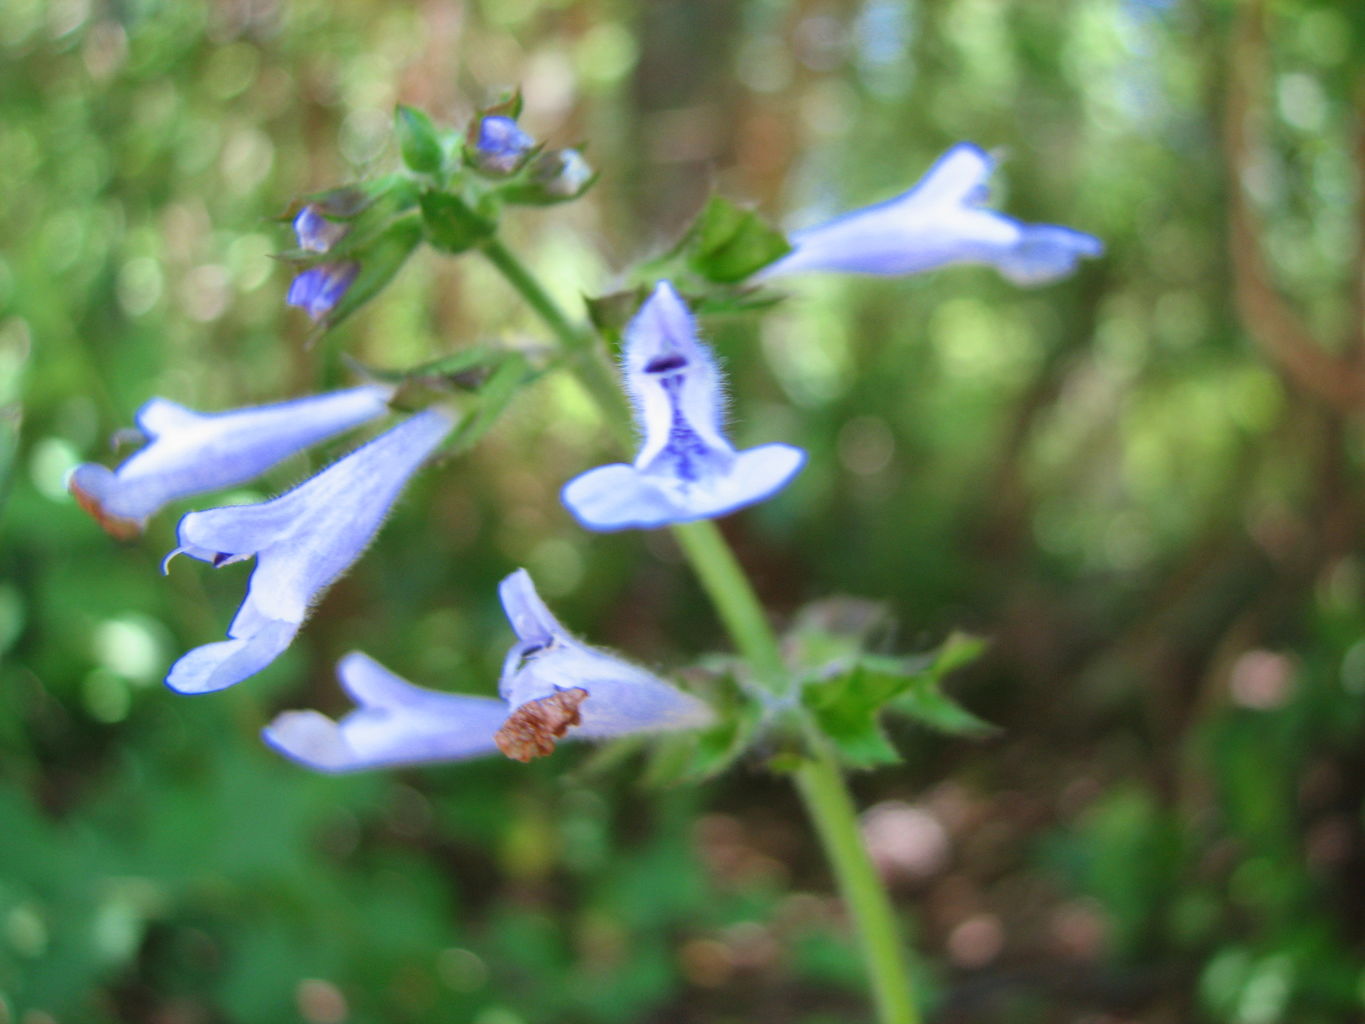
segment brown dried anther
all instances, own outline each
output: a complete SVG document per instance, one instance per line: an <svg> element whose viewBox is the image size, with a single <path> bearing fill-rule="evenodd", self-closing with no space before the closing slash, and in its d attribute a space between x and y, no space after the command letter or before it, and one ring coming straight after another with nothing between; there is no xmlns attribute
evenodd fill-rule
<svg viewBox="0 0 1365 1024"><path fill-rule="evenodd" d="M525 763L535 758L546 756L553 752L556 740L564 736L568 728L581 723L580 705L590 696L584 688L571 688L521 705L509 716L493 738L501 752L509 758Z"/></svg>

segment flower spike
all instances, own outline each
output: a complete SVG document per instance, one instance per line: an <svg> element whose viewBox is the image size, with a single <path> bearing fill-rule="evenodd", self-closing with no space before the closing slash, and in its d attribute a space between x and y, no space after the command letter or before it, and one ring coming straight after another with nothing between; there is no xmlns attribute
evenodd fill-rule
<svg viewBox="0 0 1365 1024"><path fill-rule="evenodd" d="M373 538L407 481L454 426L449 414L435 407L410 417L285 494L264 503L224 507L189 513L180 521L177 551L218 567L253 556L257 558L246 596L228 631L228 640L194 648L175 663L165 682L180 693L204 693L223 689L251 676L272 662L289 644L321 593L355 562Z"/></svg>
<svg viewBox="0 0 1365 1024"><path fill-rule="evenodd" d="M147 520L169 502L193 495L228 488L252 480L295 453L385 413L392 388L385 386L367 386L275 404L211 414L198 413L163 398L152 399L136 414L137 428L148 443L114 471L93 462L75 468L67 485L78 502L111 534L124 540L139 534Z"/></svg>
<svg viewBox="0 0 1365 1024"><path fill-rule="evenodd" d="M805 464L804 450L776 442L737 453L722 431L723 381L710 350L698 339L695 320L682 299L668 282L660 282L627 328L623 362L625 381L644 440L633 464L613 464L592 469L567 483L561 500L586 528L602 531L654 527L724 515L767 498L786 485Z"/></svg>
<svg viewBox="0 0 1365 1024"><path fill-rule="evenodd" d="M1054 225L1024 223L984 207L995 160L977 146L962 142L945 153L913 188L896 198L846 214L826 224L792 234L793 251L759 273L762 279L810 271L822 271L893 276L918 273L957 263L991 264L1008 279L1019 285L1041 285L1072 273L1081 258L1100 256L1104 245L1089 234Z"/></svg>
<svg viewBox="0 0 1365 1024"><path fill-rule="evenodd" d="M499 687L501 699L441 693L410 685L361 653L349 654L338 666L339 678L360 706L336 722L312 710L281 713L264 731L265 741L283 754L310 767L327 772L351 771L397 764L458 760L500 752L522 762L551 753L559 738L607 738L632 733L697 728L710 724L714 715L705 703L670 686L658 677L611 654L587 646L567 632L543 604L525 570L516 571L500 583L500 597L518 639L507 654Z"/></svg>

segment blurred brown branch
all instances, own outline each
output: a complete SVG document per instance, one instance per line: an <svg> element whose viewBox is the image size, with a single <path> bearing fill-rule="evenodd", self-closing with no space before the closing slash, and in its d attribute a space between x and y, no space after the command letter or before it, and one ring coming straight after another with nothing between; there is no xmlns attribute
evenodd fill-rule
<svg viewBox="0 0 1365 1024"><path fill-rule="evenodd" d="M1365 402L1365 325L1365 281L1357 269L1351 345L1345 358L1326 351L1276 287L1261 244L1263 228L1244 184L1252 153L1257 116L1256 99L1263 93L1266 61L1266 12L1263 0L1252 0L1241 6L1234 42L1225 111L1223 144L1229 189L1229 241L1237 308L1247 330L1290 382L1339 411L1354 411ZM1365 122L1361 126L1355 149L1357 167L1365 178ZM1365 257L1365 227L1362 228L1361 254Z"/></svg>

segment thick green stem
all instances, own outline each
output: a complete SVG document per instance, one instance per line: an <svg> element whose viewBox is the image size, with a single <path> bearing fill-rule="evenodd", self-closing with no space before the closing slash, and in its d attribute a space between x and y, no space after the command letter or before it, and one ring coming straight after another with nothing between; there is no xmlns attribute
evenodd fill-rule
<svg viewBox="0 0 1365 1024"><path fill-rule="evenodd" d="M840 770L833 758L821 747L794 772L795 782L833 868L839 890L850 911L871 982L880 1024L918 1024L920 1018L913 1000L908 973L892 905L862 841L855 807Z"/></svg>
<svg viewBox="0 0 1365 1024"><path fill-rule="evenodd" d="M841 895L850 908L875 997L880 1024L919 1024L891 904L863 845L854 806L840 770L819 737L812 738L814 754L794 772L796 784L834 870ZM774 694L789 695L791 687L776 638L748 577L713 521L699 521L674 526L671 530L738 648L760 682ZM495 238L482 243L482 251L539 315L571 357L570 366L584 387L597 399L616 436L628 446L633 439L628 413L607 364L595 352L592 333L572 322L522 263Z"/></svg>

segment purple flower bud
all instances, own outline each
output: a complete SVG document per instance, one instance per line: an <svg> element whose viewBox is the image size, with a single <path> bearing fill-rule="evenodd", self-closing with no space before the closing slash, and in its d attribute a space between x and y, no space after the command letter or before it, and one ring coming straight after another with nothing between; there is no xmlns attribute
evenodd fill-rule
<svg viewBox="0 0 1365 1024"><path fill-rule="evenodd" d="M318 321L334 308L344 295L359 271L359 264L353 261L319 264L303 271L294 278L286 295L286 304L303 309L313 321ZM312 204L303 207L294 218L293 225L299 247L310 252L326 253L349 231L349 225L329 220Z"/></svg>
<svg viewBox="0 0 1365 1024"><path fill-rule="evenodd" d="M499 174L510 174L518 168L536 144L535 140L520 128L512 118L500 115L489 115L481 119L475 146L476 160L481 169Z"/></svg>
<svg viewBox="0 0 1365 1024"><path fill-rule="evenodd" d="M805 451L786 444L768 444L737 453L722 432L723 387L720 373L708 348L697 337L696 323L684 302L668 282L661 282L628 326L622 363L627 387L644 441L632 465L613 464L592 469L565 485L561 500L586 528L601 531L653 527L725 515L767 498L783 488L804 465Z"/></svg>
<svg viewBox="0 0 1365 1024"><path fill-rule="evenodd" d="M325 253L348 232L348 225L327 219L313 204L304 206L293 219L293 226L299 247L309 251Z"/></svg>
<svg viewBox="0 0 1365 1024"><path fill-rule="evenodd" d="M313 321L318 321L331 311L344 295L359 272L360 266L355 260L341 263L321 264L310 268L297 275L291 283L285 299L287 305L303 309Z"/></svg>

